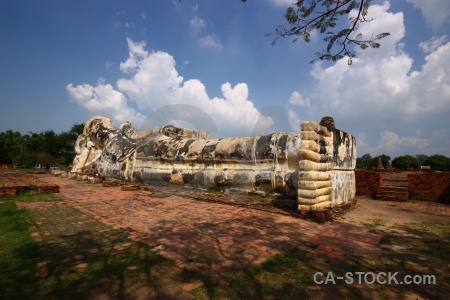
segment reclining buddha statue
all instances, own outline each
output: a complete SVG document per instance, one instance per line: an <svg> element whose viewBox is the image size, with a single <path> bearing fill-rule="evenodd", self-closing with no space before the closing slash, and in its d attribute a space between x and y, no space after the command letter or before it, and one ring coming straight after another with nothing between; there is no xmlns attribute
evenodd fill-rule
<svg viewBox="0 0 450 300"><path fill-rule="evenodd" d="M86 122L83 133L78 137L75 147L76 156L73 163L71 173L88 173L130 181L138 181L144 183L163 181L173 184L187 184L202 188L223 187L252 191L287 192L297 196L299 210L322 210L346 204L353 201L355 194L355 186L356 142L353 136L335 128L333 117L324 117L320 124L312 121L302 122L300 126L301 133L281 132L258 136L208 139L208 132L178 127L171 125L154 127L143 131L137 131L130 122L125 122L116 130L108 117L94 116Z"/></svg>

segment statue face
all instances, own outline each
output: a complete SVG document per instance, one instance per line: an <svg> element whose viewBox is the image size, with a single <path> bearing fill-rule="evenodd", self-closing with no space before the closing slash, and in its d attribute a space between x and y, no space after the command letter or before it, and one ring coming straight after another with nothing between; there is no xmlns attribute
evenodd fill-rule
<svg viewBox="0 0 450 300"><path fill-rule="evenodd" d="M127 138L136 139L137 135L137 131L132 125L130 122L126 121L121 124L117 132L127 137Z"/></svg>
<svg viewBox="0 0 450 300"><path fill-rule="evenodd" d="M88 130L88 134L91 139L96 145L97 146L103 149L110 138L111 138L115 131L113 126L110 120L105 118L104 119L96 118L97 119L93 119L89 125Z"/></svg>

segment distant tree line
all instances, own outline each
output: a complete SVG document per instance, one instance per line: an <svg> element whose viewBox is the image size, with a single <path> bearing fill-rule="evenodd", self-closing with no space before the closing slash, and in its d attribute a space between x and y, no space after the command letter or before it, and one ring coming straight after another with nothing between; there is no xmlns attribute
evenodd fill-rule
<svg viewBox="0 0 450 300"><path fill-rule="evenodd" d="M395 158L391 161L390 156L384 154L377 156L373 157L369 154L365 154L358 158L357 157L356 166L357 169L374 169L378 167L378 162L380 158L384 167L392 167L399 170L406 170L410 169L419 170L423 166L429 166L431 170L438 171L450 171L450 158L443 155L438 154L430 156L423 154L419 154L415 156L407 155L400 156Z"/></svg>
<svg viewBox="0 0 450 300"><path fill-rule="evenodd" d="M53 130L49 130L41 132L29 132L23 135L20 132L9 130L5 132L0 132L0 164L9 164L18 167L30 168L39 165L47 169L52 166L68 166L72 161L74 157L74 147L77 136L83 132L84 124L74 124L69 131L56 134Z"/></svg>

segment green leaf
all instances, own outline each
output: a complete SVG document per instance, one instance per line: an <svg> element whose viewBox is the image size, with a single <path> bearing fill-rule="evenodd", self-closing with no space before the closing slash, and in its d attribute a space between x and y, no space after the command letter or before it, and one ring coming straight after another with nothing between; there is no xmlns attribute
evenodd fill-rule
<svg viewBox="0 0 450 300"><path fill-rule="evenodd" d="M358 3L355 2L357 1L352 1L347 8L349 11L350 11L356 8L356 7Z"/></svg>
<svg viewBox="0 0 450 300"><path fill-rule="evenodd" d="M330 40L330 41L327 47L327 52L330 52L331 48L332 48L334 43L335 43L337 37L335 36L333 36Z"/></svg>
<svg viewBox="0 0 450 300"><path fill-rule="evenodd" d="M370 46L373 48L379 48L380 46L380 44L375 42L370 42Z"/></svg>
<svg viewBox="0 0 450 300"><path fill-rule="evenodd" d="M272 42L271 45L274 46L276 44L279 37L280 36L276 37Z"/></svg>
<svg viewBox="0 0 450 300"><path fill-rule="evenodd" d="M362 44L360 45L361 49L365 50L368 46L367 45L367 44Z"/></svg>
<svg viewBox="0 0 450 300"><path fill-rule="evenodd" d="M298 15L293 7L288 7L286 11L286 13L285 17L288 22L292 25L296 24L299 18Z"/></svg>
<svg viewBox="0 0 450 300"><path fill-rule="evenodd" d="M345 30L341 30L337 35L339 37L345 36L351 33L351 29L343 29Z"/></svg>
<svg viewBox="0 0 450 300"><path fill-rule="evenodd" d="M310 41L310 34L311 33L307 32L304 34L304 38L305 42L309 43Z"/></svg>
<svg viewBox="0 0 450 300"><path fill-rule="evenodd" d="M367 15L368 13L369 5L370 1L366 1L363 6L362 13L363 17Z"/></svg>
<svg viewBox="0 0 450 300"><path fill-rule="evenodd" d="M304 10L304 13L300 16L303 18L307 18L314 10L316 6L316 2L314 1L312 1L310 7Z"/></svg>
<svg viewBox="0 0 450 300"><path fill-rule="evenodd" d="M390 35L390 33L380 33L382 34L377 34L379 35L375 36L374 40L382 39L383 38Z"/></svg>

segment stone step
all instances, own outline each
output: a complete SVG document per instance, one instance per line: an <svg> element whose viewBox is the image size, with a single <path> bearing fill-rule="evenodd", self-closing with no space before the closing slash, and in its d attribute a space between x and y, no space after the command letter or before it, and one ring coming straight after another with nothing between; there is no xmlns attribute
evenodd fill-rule
<svg viewBox="0 0 450 300"><path fill-rule="evenodd" d="M387 186L404 187L408 187L408 181L400 180L382 180L382 186Z"/></svg>
<svg viewBox="0 0 450 300"><path fill-rule="evenodd" d="M375 199L380 200L395 201L402 202L406 202L408 199L408 190L406 187L390 186L381 186L377 191L376 196L375 194Z"/></svg>

